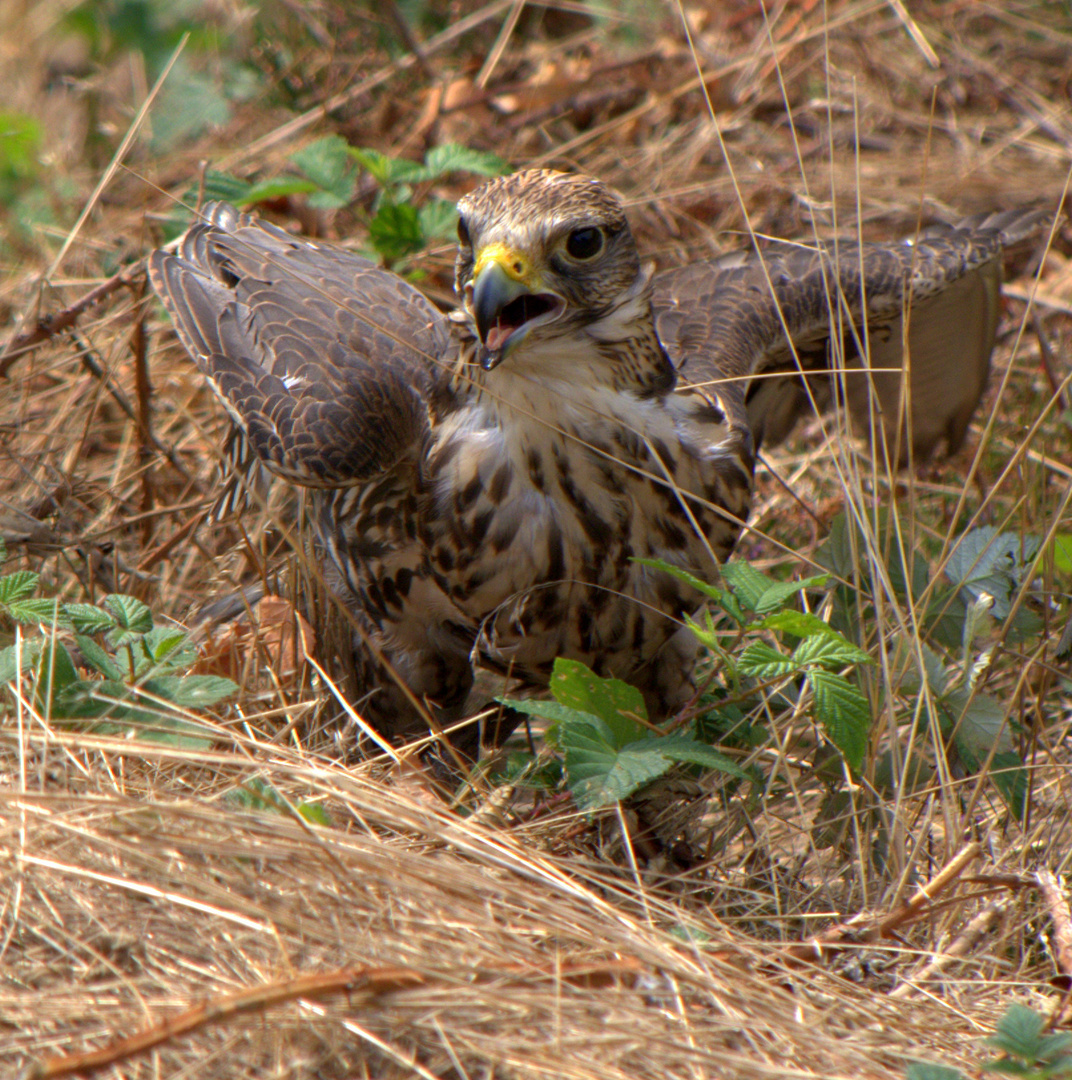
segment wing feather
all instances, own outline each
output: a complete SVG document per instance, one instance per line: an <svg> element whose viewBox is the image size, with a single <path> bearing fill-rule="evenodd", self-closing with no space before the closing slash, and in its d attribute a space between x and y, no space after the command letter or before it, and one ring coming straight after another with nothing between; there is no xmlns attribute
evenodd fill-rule
<svg viewBox="0 0 1072 1080"><path fill-rule="evenodd" d="M739 380L747 389L748 414L754 433L771 443L783 439L798 418L838 397L846 400L855 423L866 432L875 413L881 416L880 432L906 456L909 441L901 423L906 311L908 348L908 417L912 451L927 456L942 441L950 454L959 447L985 386L996 332L1003 249L1037 233L1050 216L1044 212L1018 211L970 218L952 226L937 226L898 244L825 243L817 247L777 242L762 250L689 265L655 277L655 307L659 335L678 369L689 382ZM831 357L842 357L848 372L843 385L829 375Z"/></svg>
<svg viewBox="0 0 1072 1080"><path fill-rule="evenodd" d="M149 260L151 282L171 316L180 339L216 389L251 448L273 472L306 486L340 486L366 481L412 456L427 435L452 342L447 319L406 282L357 255L297 238L222 204L211 204L174 254L158 251Z"/></svg>

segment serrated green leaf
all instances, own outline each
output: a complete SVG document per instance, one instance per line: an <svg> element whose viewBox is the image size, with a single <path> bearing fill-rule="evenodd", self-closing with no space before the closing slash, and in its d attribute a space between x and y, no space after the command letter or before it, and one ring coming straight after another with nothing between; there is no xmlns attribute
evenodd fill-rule
<svg viewBox="0 0 1072 1080"><path fill-rule="evenodd" d="M112 628L116 625L116 620L112 614L94 605L79 603L67 603L64 609L75 631L82 634L93 634L100 633Z"/></svg>
<svg viewBox="0 0 1072 1080"><path fill-rule="evenodd" d="M458 214L455 205L447 200L433 199L421 206L418 212L419 225L423 236L426 240L441 239L452 236L457 228Z"/></svg>
<svg viewBox="0 0 1072 1080"><path fill-rule="evenodd" d="M867 700L860 691L843 677L814 667L808 672L807 679L812 691L815 715L823 726L832 742L843 755L853 770L858 771L862 764L866 752L871 724L871 716Z"/></svg>
<svg viewBox="0 0 1072 1080"><path fill-rule="evenodd" d="M776 582L743 559L734 559L726 562L721 568L722 576L743 607L751 611L756 611L756 605L760 599Z"/></svg>
<svg viewBox="0 0 1072 1080"><path fill-rule="evenodd" d="M47 640L37 659L34 677L36 707L48 718L64 715L63 710L56 706L68 688L80 682L78 673L65 646L53 638Z"/></svg>
<svg viewBox="0 0 1072 1080"><path fill-rule="evenodd" d="M650 733L634 716L646 721L647 713L643 697L639 690L620 680L597 676L582 662L558 657L554 663L550 687L551 693L560 704L592 714L602 720L614 732L615 746L623 746Z"/></svg>
<svg viewBox="0 0 1072 1080"><path fill-rule="evenodd" d="M946 575L957 589L961 590L969 605L985 593L993 598L993 616L1002 621L1010 613L1013 595L1019 589L1041 543L1038 538L1011 532L1000 532L994 527L986 526L972 530L960 537L949 554L945 569Z"/></svg>
<svg viewBox="0 0 1072 1080"><path fill-rule="evenodd" d="M805 638L818 634L839 634L836 630L813 613L790 610L783 610L767 616L753 627L787 633L800 638Z"/></svg>
<svg viewBox="0 0 1072 1080"><path fill-rule="evenodd" d="M833 631L827 634L819 634L808 637L795 649L792 659L799 665L817 664L833 669L838 669L848 665L869 664L874 662L867 652L851 644L840 635Z"/></svg>
<svg viewBox="0 0 1072 1080"><path fill-rule="evenodd" d="M679 567L672 565L661 559L637 557L633 557L631 561L635 563L667 574L689 585L705 596L721 604L725 591L716 586Z"/></svg>
<svg viewBox="0 0 1072 1080"><path fill-rule="evenodd" d="M185 192L183 202L192 209L197 204L198 198L202 197L205 202L217 200L238 204L243 202L252 185L245 180L217 170L207 170L204 175L203 187L200 183L192 185Z"/></svg>
<svg viewBox="0 0 1072 1080"><path fill-rule="evenodd" d="M926 645L907 635L898 635L894 641L889 661L892 684L897 691L904 694L915 695L921 691L925 680L932 694L940 698L948 688L950 675L940 657ZM923 661L922 678L919 666L920 653Z"/></svg>
<svg viewBox="0 0 1072 1080"><path fill-rule="evenodd" d="M829 575L819 575L793 582L776 582L766 588L758 597L753 606L753 610L760 615L781 609L789 598L809 588L815 588L826 584L829 580Z"/></svg>
<svg viewBox="0 0 1072 1080"><path fill-rule="evenodd" d="M639 788L662 775L671 767L673 761L649 745L656 740L640 739L623 746L617 745L615 732L603 721L596 716L591 722L571 724L560 729L560 740L565 753L565 768L568 785L579 808L589 810L625 799Z"/></svg>
<svg viewBox="0 0 1072 1080"><path fill-rule="evenodd" d="M126 637L141 636L153 629L153 616L150 608L137 598L124 594L109 594L102 599L100 606L114 614L117 629L128 633Z"/></svg>
<svg viewBox="0 0 1072 1080"><path fill-rule="evenodd" d="M555 701L536 699L514 699L500 696L496 701L519 712L558 723L589 722L595 718L594 714L567 706Z"/></svg>
<svg viewBox="0 0 1072 1080"><path fill-rule="evenodd" d="M323 827L333 827L333 821L324 806L319 803L302 802L296 805L297 813L305 820L311 824Z"/></svg>
<svg viewBox="0 0 1072 1080"><path fill-rule="evenodd" d="M965 1080L963 1073L954 1068L940 1064L918 1061L910 1064L906 1071L906 1080Z"/></svg>
<svg viewBox="0 0 1072 1080"><path fill-rule="evenodd" d="M288 197L298 194L309 194L322 190L312 181L295 178L282 177L264 181L248 187L241 195L233 197L228 200L243 208Z"/></svg>
<svg viewBox="0 0 1072 1080"><path fill-rule="evenodd" d="M786 656L764 642L754 642L742 650L737 659L738 669L741 673L762 679L769 679L794 674L800 670L799 665L790 657Z"/></svg>
<svg viewBox="0 0 1072 1080"><path fill-rule="evenodd" d="M159 626L154 628L142 639L142 644L152 662L160 667L166 665L172 668L192 666L198 659L197 649L191 644L189 634L181 628L172 626Z"/></svg>
<svg viewBox="0 0 1072 1080"><path fill-rule="evenodd" d="M39 574L23 570L0 576L0 605L6 605L19 600L33 593L37 587L39 580Z"/></svg>
<svg viewBox="0 0 1072 1080"><path fill-rule="evenodd" d="M25 672L35 665L46 640L38 636L29 641L22 641L21 646L11 645L0 650L0 686L5 686L14 680L19 670Z"/></svg>
<svg viewBox="0 0 1072 1080"><path fill-rule="evenodd" d="M106 678L116 682L122 682L123 672L107 651L92 638L85 635L76 634L75 639L81 654L86 663Z"/></svg>
<svg viewBox="0 0 1072 1080"><path fill-rule="evenodd" d="M421 249L424 244L424 239L417 210L409 203L394 203L385 201L369 225L369 238L374 247L387 264L391 264Z"/></svg>
<svg viewBox="0 0 1072 1080"><path fill-rule="evenodd" d="M1052 550L1055 568L1063 575L1072 576L1072 533L1058 533L1054 535ZM5 555L0 551L0 563Z"/></svg>
<svg viewBox="0 0 1072 1080"><path fill-rule="evenodd" d="M452 172L465 172L487 177L502 175L511 172L509 164L493 153L472 149L461 144L447 143L433 148L425 155L423 173L423 178L433 180Z"/></svg>
<svg viewBox="0 0 1072 1080"><path fill-rule="evenodd" d="M680 734L651 737L646 740L652 751L662 753L674 762L695 764L705 768L723 772L740 779L751 779L748 773L732 760L707 744Z"/></svg>
<svg viewBox="0 0 1072 1080"><path fill-rule="evenodd" d="M343 138L337 135L329 135L312 143L290 155L290 159L320 190L309 199L311 206L315 200L318 208L333 209L348 204L353 197L356 179L356 169L354 165L352 149Z"/></svg>
<svg viewBox="0 0 1072 1080"><path fill-rule="evenodd" d="M346 152L349 157L356 161L359 166L373 177L381 187L386 187L391 183L393 164L392 159L385 154L372 148L359 148L346 145Z"/></svg>
<svg viewBox="0 0 1072 1080"><path fill-rule="evenodd" d="M1015 1003L1008 1007L998 1022L994 1035L983 1040L988 1046L1031 1063L1035 1062L1041 1036L1046 1024L1046 1018L1029 1007Z"/></svg>
<svg viewBox="0 0 1072 1080"><path fill-rule="evenodd" d="M12 620L24 624L39 624L62 627L68 625L67 621L64 617L63 605L57 600L49 598L37 598L32 597L11 602L7 606L7 613Z"/></svg>
<svg viewBox="0 0 1072 1080"><path fill-rule="evenodd" d="M237 693L240 688L232 680L218 676L204 675L167 675L144 680L137 688L144 694L167 701L184 708L195 708L213 705L224 699Z"/></svg>

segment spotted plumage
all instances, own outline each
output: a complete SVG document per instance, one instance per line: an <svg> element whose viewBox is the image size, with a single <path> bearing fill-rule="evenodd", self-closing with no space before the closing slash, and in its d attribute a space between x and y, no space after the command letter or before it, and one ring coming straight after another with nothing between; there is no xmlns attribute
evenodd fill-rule
<svg viewBox="0 0 1072 1080"><path fill-rule="evenodd" d="M329 584L358 621L353 645L365 691L361 711L382 733L398 738L423 730L422 705L447 722L463 714L477 663L535 683L546 682L555 656L569 656L640 686L657 715L678 708L691 691L692 646L680 623L700 599L687 585L636 560L656 558L709 578L730 552L750 507L755 442L782 437L810 397L826 401L834 392L827 370L832 309L848 356L870 354L872 367L901 367L902 314L910 303L911 401L907 434L897 420L901 375L867 371L841 388L857 420L868 422L870 381L882 415L877 434L918 454L958 446L983 387L993 341L1002 247L1037 228L1039 214L998 215L923 234L912 243L823 248L776 245L763 254L699 263L657 276L642 263L619 200L602 184L587 177L532 170L489 182L461 200L456 280L461 310L444 315L402 279L346 251L293 236L221 204L211 205L174 253L154 253L150 277L182 340L229 410L240 435L235 455L311 491L313 521Z"/></svg>

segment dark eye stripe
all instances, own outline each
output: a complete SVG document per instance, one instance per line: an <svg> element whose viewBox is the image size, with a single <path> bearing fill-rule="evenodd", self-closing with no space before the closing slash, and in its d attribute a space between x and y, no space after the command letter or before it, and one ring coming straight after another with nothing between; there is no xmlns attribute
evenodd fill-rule
<svg viewBox="0 0 1072 1080"><path fill-rule="evenodd" d="M464 217L459 217L457 229L458 240L460 245L465 246L470 246L470 236L467 224Z"/></svg>

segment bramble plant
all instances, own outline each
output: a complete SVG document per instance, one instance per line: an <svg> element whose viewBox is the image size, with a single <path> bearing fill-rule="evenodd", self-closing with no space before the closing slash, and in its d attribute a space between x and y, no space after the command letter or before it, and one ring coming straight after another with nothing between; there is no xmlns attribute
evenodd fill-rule
<svg viewBox="0 0 1072 1080"><path fill-rule="evenodd" d="M213 743L185 714L186 710L212 706L239 691L235 682L218 676L189 673L199 657L185 630L172 626L156 626L151 610L137 598L120 594L107 595L98 605L65 602L36 596L40 576L30 571L16 571L0 577L0 620L20 628L13 643L0 650L0 685L8 685L21 677L25 680L23 694L43 717L53 722L76 723L103 734L134 732L138 737L194 748L205 748ZM91 675L82 676L75 658ZM0 563L7 555L0 540ZM37 628L23 637L22 628Z"/></svg>
<svg viewBox="0 0 1072 1080"><path fill-rule="evenodd" d="M1018 1077L1028 1080L1066 1080L1072 1076L1072 1032L1046 1033L1046 1018L1031 1008L1013 1003L998 1021L994 1035L984 1040L985 1045L1003 1053L1003 1057L979 1065L982 1072ZM906 1071L906 1080L965 1080L963 1072L949 1066L925 1062L913 1062Z"/></svg>
<svg viewBox="0 0 1072 1080"><path fill-rule="evenodd" d="M418 185L429 185L457 172L489 177L511 171L509 165L494 154L447 143L429 150L422 163L393 157L372 149L353 147L336 134L315 141L291 154L289 160L302 175L280 177L253 184L224 173L208 171L203 179L203 198L226 200L244 208L292 195L306 195L310 206L317 209L340 209L355 200L361 170L374 181L378 189L368 220L368 235L373 254L392 267L424 248L431 241L448 238L456 227L457 214L453 201L437 198L416 199ZM197 201L198 190L195 186L187 192L183 202L191 206ZM176 235L186 227L187 219L176 223Z"/></svg>

